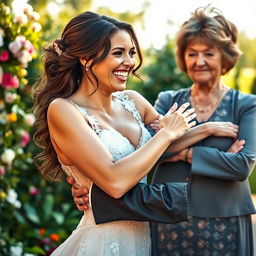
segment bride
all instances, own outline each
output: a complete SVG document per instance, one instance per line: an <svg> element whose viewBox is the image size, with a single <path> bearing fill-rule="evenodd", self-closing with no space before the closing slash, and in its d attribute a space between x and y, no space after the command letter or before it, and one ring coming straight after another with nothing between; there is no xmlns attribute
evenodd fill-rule
<svg viewBox="0 0 256 256"><path fill-rule="evenodd" d="M179 107L175 104L164 117L159 120L160 130L152 139L145 126L160 117L152 106L139 94L134 91L125 90L127 79L130 74L137 76L136 71L141 66L142 58L138 42L132 27L126 23L120 22L112 18L89 12L85 12L72 19L65 28L60 39L55 41L44 50L44 72L34 92L37 130L35 137L36 143L42 148L42 152L36 158L38 166L45 178L58 181L66 175L74 177L77 186L90 187L95 183L113 198L119 198L144 178L171 142L179 138L196 123L191 120L195 117L194 109L187 109L190 104L186 103ZM96 225L90 208L85 214L80 223L67 240L56 249L52 255L88 255L106 256L112 255L129 256L134 255L146 256L150 255L150 235L148 222L124 221L117 221L105 224ZM186 201L185 183L180 183L180 189L184 191L179 200ZM135 67L136 55L139 62ZM187 146L180 143L177 147ZM186 208L180 211L185 213Z"/></svg>

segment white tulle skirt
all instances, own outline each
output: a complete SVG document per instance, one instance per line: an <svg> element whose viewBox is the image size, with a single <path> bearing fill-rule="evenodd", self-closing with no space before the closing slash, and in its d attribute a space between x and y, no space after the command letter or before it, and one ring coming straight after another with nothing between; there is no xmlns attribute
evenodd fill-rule
<svg viewBox="0 0 256 256"><path fill-rule="evenodd" d="M149 223L145 222L125 221L117 221L104 224L96 225L92 213L89 209L82 218L78 226L72 233L51 255L54 256L116 256L151 256L151 245Z"/></svg>

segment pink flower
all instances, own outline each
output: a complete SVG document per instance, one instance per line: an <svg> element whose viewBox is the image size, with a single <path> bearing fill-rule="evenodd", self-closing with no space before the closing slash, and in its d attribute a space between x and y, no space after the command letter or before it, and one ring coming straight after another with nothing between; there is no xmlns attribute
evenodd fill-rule
<svg viewBox="0 0 256 256"><path fill-rule="evenodd" d="M17 57L22 47L22 40L26 40L25 39L23 36L19 36L17 37L16 37L15 41L12 41L9 45L9 49L14 56Z"/></svg>
<svg viewBox="0 0 256 256"><path fill-rule="evenodd" d="M0 166L0 176L6 175L5 174L5 170L4 166Z"/></svg>
<svg viewBox="0 0 256 256"><path fill-rule="evenodd" d="M30 134L28 132L24 131L22 131L21 136L22 134L21 141L21 147L25 147L28 143L30 140Z"/></svg>
<svg viewBox="0 0 256 256"><path fill-rule="evenodd" d="M10 73L5 73L2 78L2 84L3 88L7 89L14 88L18 88L19 86L19 81L17 77L18 76L12 76L12 74Z"/></svg>
<svg viewBox="0 0 256 256"><path fill-rule="evenodd" d="M1 52L0 55L0 62L7 62L5 61L9 60L10 55L9 57L9 51L7 50L5 50Z"/></svg>
<svg viewBox="0 0 256 256"><path fill-rule="evenodd" d="M34 188L33 186L29 188L29 194L32 196L39 194L39 190L35 187Z"/></svg>

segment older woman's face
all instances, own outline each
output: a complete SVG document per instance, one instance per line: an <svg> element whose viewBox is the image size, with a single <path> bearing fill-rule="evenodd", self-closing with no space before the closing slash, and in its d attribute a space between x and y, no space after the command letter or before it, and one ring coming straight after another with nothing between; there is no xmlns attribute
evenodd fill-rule
<svg viewBox="0 0 256 256"><path fill-rule="evenodd" d="M189 44L186 49L184 55L185 53L185 61L187 69L187 72L190 78L197 84L205 84L210 86L215 84L219 82L221 76L222 64L221 57L221 53L218 48L214 47L210 47L207 45L198 41L196 41Z"/></svg>

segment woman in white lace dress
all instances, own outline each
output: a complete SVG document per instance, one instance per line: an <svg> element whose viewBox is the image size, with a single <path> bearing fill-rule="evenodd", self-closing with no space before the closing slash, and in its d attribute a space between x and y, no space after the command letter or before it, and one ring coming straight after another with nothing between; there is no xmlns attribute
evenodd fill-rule
<svg viewBox="0 0 256 256"><path fill-rule="evenodd" d="M86 12L70 20L65 28L60 39L55 41L44 50L44 73L35 90L35 112L37 116L37 131L34 138L43 151L37 158L39 162L38 166L46 178L53 180L59 180L67 174L74 178L77 186L89 187L94 183L114 198L119 198L136 184L144 178L170 143L184 134L195 123L191 121L195 116L193 109L186 110L189 104L185 103L179 109L176 103L165 116L160 119L160 130L153 139L143 125L150 123L159 116L151 105L140 95L133 91L124 91L128 77L131 73L136 76L136 70L140 67L142 59L140 49L134 31L130 25L105 16L101 16L91 12ZM96 225L89 209L76 229L67 240L54 251L53 255L67 255L106 256L113 255L128 256L137 255L146 256L150 255L150 239L148 223L131 221L118 221L106 224ZM135 67L135 56L137 52L139 63Z"/></svg>

